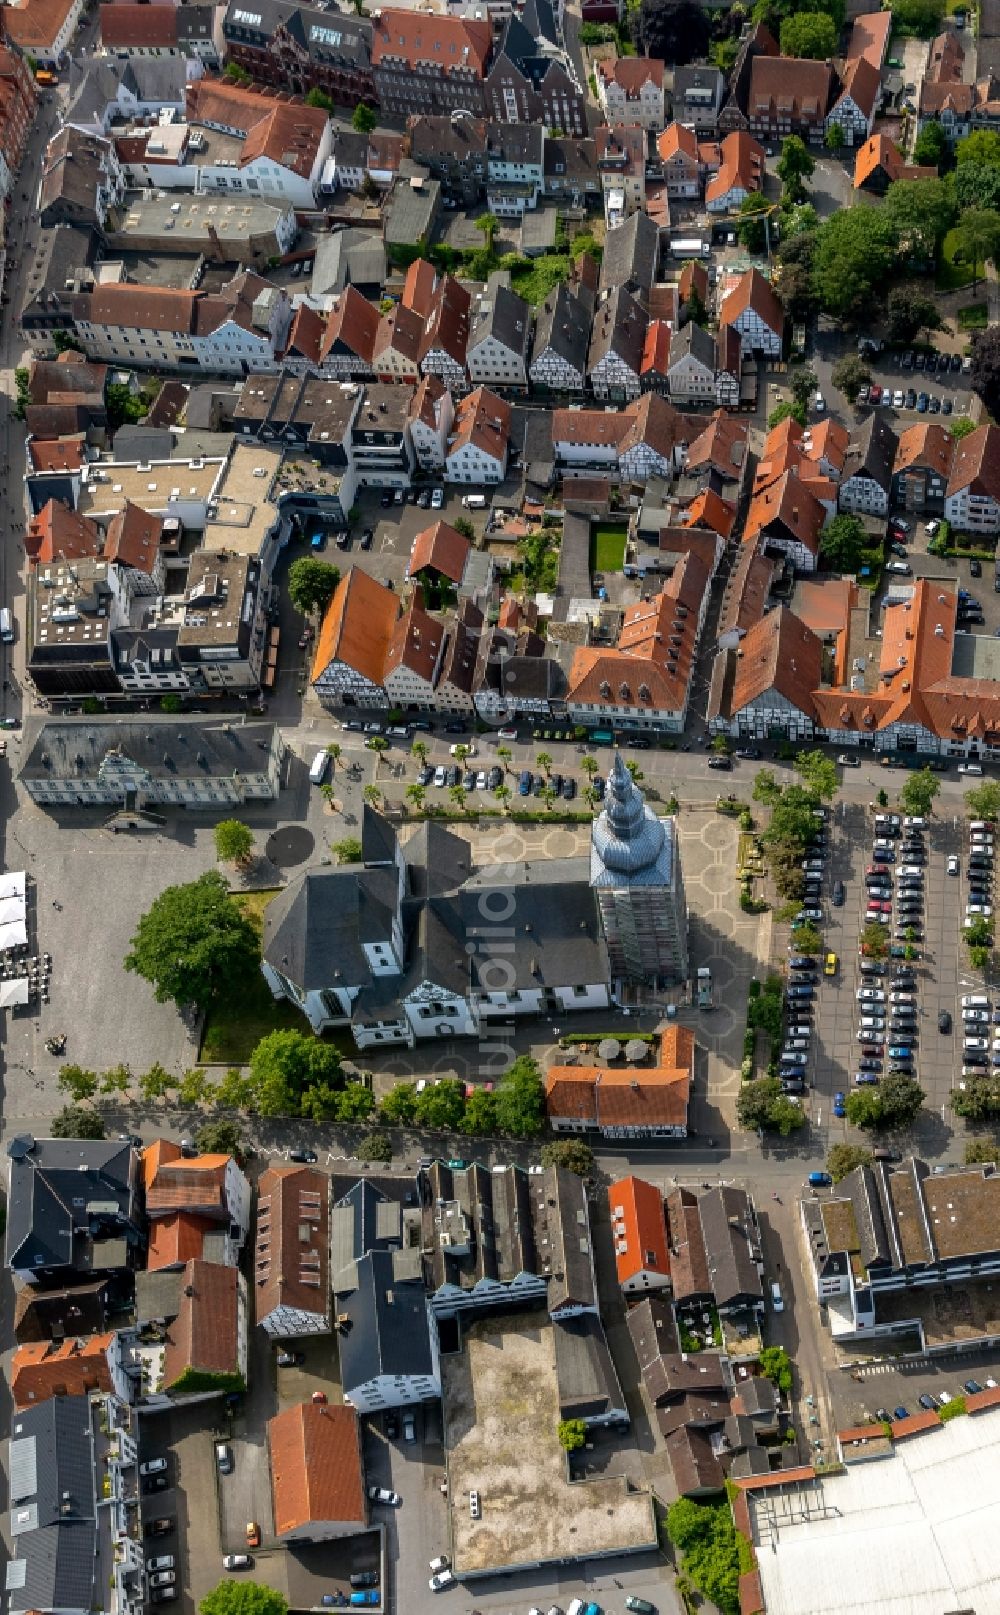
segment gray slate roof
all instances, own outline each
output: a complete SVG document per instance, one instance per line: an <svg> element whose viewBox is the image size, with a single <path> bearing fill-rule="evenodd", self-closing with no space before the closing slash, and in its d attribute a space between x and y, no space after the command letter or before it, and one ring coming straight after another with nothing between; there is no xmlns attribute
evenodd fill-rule
<svg viewBox="0 0 1000 1615"><path fill-rule="evenodd" d="M585 1186L577 1175L557 1167L548 1167L543 1173L531 1175L530 1184L534 1235L541 1268L548 1275L548 1310L554 1316L563 1308L592 1308L598 1305Z"/></svg>
<svg viewBox="0 0 1000 1615"><path fill-rule="evenodd" d="M680 330L674 333L671 339L669 351L669 363L671 368L689 355L714 374L716 367L716 341L713 335L692 321L688 321Z"/></svg>
<svg viewBox="0 0 1000 1615"><path fill-rule="evenodd" d="M263 958L305 992L336 986L351 987L365 985L370 973L362 942L390 939L395 908L395 880L389 869L310 869L288 885L269 905L264 920Z"/></svg>
<svg viewBox="0 0 1000 1615"><path fill-rule="evenodd" d="M390 1251L372 1250L357 1263L357 1287L346 1296L338 1297L337 1308L348 1315L351 1325L338 1339L343 1390L348 1396L352 1388L378 1376L428 1375L434 1370L424 1287L418 1282L400 1282Z"/></svg>
<svg viewBox="0 0 1000 1615"><path fill-rule="evenodd" d="M227 726L223 721L148 716L142 720L122 719L112 721L34 720L25 725L25 742L20 777L27 779L70 779L92 777L108 754L120 749L155 780L196 776L232 778L233 772L254 773L263 772L273 744L274 726L266 722Z"/></svg>
<svg viewBox="0 0 1000 1615"><path fill-rule="evenodd" d="M555 1361L561 1417L565 1419L582 1418L602 1418L627 1408L600 1318L595 1313L584 1313L577 1316L554 1322Z"/></svg>
<svg viewBox="0 0 1000 1615"><path fill-rule="evenodd" d="M528 303L502 283L500 272L490 276L484 291L476 300L472 307L467 352L470 356L477 345L492 336L496 341L522 359L527 355L531 334L531 311Z"/></svg>
<svg viewBox="0 0 1000 1615"><path fill-rule="evenodd" d="M104 1141L32 1139L30 1148L21 1149L19 1140L10 1161L6 1256L8 1266L20 1268L76 1268L81 1271L103 1267L101 1240L106 1237L119 1249L120 1236L130 1228L135 1209L135 1156L130 1144L116 1140ZM7 1153L16 1145L12 1140Z"/></svg>
<svg viewBox="0 0 1000 1615"><path fill-rule="evenodd" d="M7 1570L8 1609L15 1611L62 1609L70 1611L104 1607L107 1574L97 1522L95 1461L89 1398L82 1396L55 1396L13 1416L9 1462L13 1552Z"/></svg>
<svg viewBox="0 0 1000 1615"><path fill-rule="evenodd" d="M581 376L586 372L591 320L588 312L579 299L572 295L565 283L561 282L545 300L537 316L531 363L536 363L549 347L555 355L574 368Z"/></svg>
<svg viewBox="0 0 1000 1615"><path fill-rule="evenodd" d="M610 291L619 286L625 286L634 291L648 291L658 276L660 233L659 228L646 212L636 212L620 225L607 232L601 267L600 292Z"/></svg>
<svg viewBox="0 0 1000 1615"><path fill-rule="evenodd" d="M756 1261L760 1253L750 1199L745 1190L724 1186L706 1192L699 1197L698 1208L713 1292L717 1305L723 1308L737 1304L744 1300L759 1301L763 1299L763 1288Z"/></svg>
<svg viewBox="0 0 1000 1615"><path fill-rule="evenodd" d="M843 468L841 480L842 486L853 476L869 477L888 494L891 487L893 469L898 445L897 436L880 413L872 413L859 428L852 432Z"/></svg>
<svg viewBox="0 0 1000 1615"><path fill-rule="evenodd" d="M648 322L645 311L623 285L619 285L598 309L595 316L588 354L588 367L592 373L605 357L612 353L636 375L640 374Z"/></svg>

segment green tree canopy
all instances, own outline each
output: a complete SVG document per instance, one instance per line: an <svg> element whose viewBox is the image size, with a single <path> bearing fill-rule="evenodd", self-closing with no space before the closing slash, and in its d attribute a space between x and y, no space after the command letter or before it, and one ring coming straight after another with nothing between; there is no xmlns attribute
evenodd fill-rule
<svg viewBox="0 0 1000 1615"><path fill-rule="evenodd" d="M243 865L250 861L254 846L254 835L249 826L236 818L221 820L215 827L214 836L217 856L223 861Z"/></svg>
<svg viewBox="0 0 1000 1615"><path fill-rule="evenodd" d="M852 405L861 388L870 384L872 380L871 370L866 362L858 355L846 354L834 364L831 374L832 383Z"/></svg>
<svg viewBox="0 0 1000 1615"><path fill-rule="evenodd" d="M1000 166L1000 134L992 130L974 130L968 136L957 143L955 150L956 160L959 168L971 164L982 164L990 166Z"/></svg>
<svg viewBox="0 0 1000 1615"><path fill-rule="evenodd" d="M333 113L335 109L335 105L331 97L324 90L315 87L308 92L305 98L306 105Z"/></svg>
<svg viewBox="0 0 1000 1615"><path fill-rule="evenodd" d="M977 209L997 209L1000 205L1000 165L978 162L966 162L950 176L955 203L960 210Z"/></svg>
<svg viewBox="0 0 1000 1615"><path fill-rule="evenodd" d="M71 1099L76 1102L93 1099L98 1089L98 1077L96 1073L85 1069L76 1064L65 1064L60 1068L57 1079L59 1088Z"/></svg>
<svg viewBox="0 0 1000 1615"><path fill-rule="evenodd" d="M545 1099L544 1084L537 1062L529 1056L519 1056L498 1083L494 1096L495 1100L497 1125L502 1133L517 1138L536 1138L545 1128Z"/></svg>
<svg viewBox="0 0 1000 1615"><path fill-rule="evenodd" d="M249 1062L256 1111L263 1116L300 1115L303 1094L316 1083L327 1083L338 1092L343 1086L344 1080L339 1053L335 1047L291 1028L270 1033L256 1045Z"/></svg>
<svg viewBox="0 0 1000 1615"><path fill-rule="evenodd" d="M569 1419L559 1421L557 1432L559 1443L568 1453L582 1448L586 1440L586 1425L583 1419Z"/></svg>
<svg viewBox="0 0 1000 1615"><path fill-rule="evenodd" d="M859 1165L870 1164L872 1159L871 1151L866 1147L844 1143L838 1143L831 1146L828 1152L826 1168L835 1183L838 1183Z"/></svg>
<svg viewBox="0 0 1000 1615"><path fill-rule="evenodd" d="M894 23L897 27L922 38L930 38L939 32L945 13L945 0L893 0L892 10Z"/></svg>
<svg viewBox="0 0 1000 1615"><path fill-rule="evenodd" d="M445 1078L439 1081L430 1083L416 1098L415 1120L418 1125L446 1130L457 1130L461 1125L465 1109L464 1085L457 1078Z"/></svg>
<svg viewBox="0 0 1000 1615"><path fill-rule="evenodd" d="M992 1164L1000 1160L1000 1149L995 1139L984 1137L968 1139L964 1147L964 1161L966 1165L987 1164Z"/></svg>
<svg viewBox="0 0 1000 1615"><path fill-rule="evenodd" d="M99 1140L105 1137L104 1123L98 1113L76 1104L64 1107L52 1120L49 1128L52 1138L73 1139L88 1139Z"/></svg>
<svg viewBox="0 0 1000 1615"><path fill-rule="evenodd" d="M900 250L906 256L933 262L939 245L955 218L955 206L950 186L941 178L924 178L915 180L893 182L888 188L882 207L895 229Z"/></svg>
<svg viewBox="0 0 1000 1615"><path fill-rule="evenodd" d="M332 598L340 579L339 567L311 556L302 556L291 563L288 572L288 593L293 606L304 615L324 611Z"/></svg>
<svg viewBox="0 0 1000 1615"><path fill-rule="evenodd" d="M878 1085L858 1089L848 1095L845 1106L848 1119L854 1125L868 1129L897 1129L911 1125L919 1112L926 1096L916 1079L902 1074L890 1073L883 1077Z"/></svg>
<svg viewBox="0 0 1000 1615"><path fill-rule="evenodd" d="M974 292L985 271L985 262L995 257L1000 239L1000 216L988 209L967 209L962 214L954 232L956 260L963 262L971 268L973 277L972 288Z"/></svg>
<svg viewBox="0 0 1000 1615"><path fill-rule="evenodd" d="M281 1593L264 1584L237 1578L230 1578L222 1582L202 1599L199 1605L200 1615L287 1615L288 1603Z"/></svg>
<svg viewBox="0 0 1000 1615"><path fill-rule="evenodd" d="M933 809L933 804L940 791L940 780L937 774L926 767L908 775L899 793L900 804L906 814L926 817L930 815Z"/></svg>
<svg viewBox="0 0 1000 1615"><path fill-rule="evenodd" d="M831 570L844 573L856 573L863 563L865 551L868 547L868 536L861 520L854 514L843 514L833 518L820 533L820 552L824 565Z"/></svg>
<svg viewBox="0 0 1000 1615"><path fill-rule="evenodd" d="M950 164L952 155L950 142L942 125L935 120L926 122L917 138L913 152L913 161L917 166L933 166L942 169Z"/></svg>
<svg viewBox="0 0 1000 1615"><path fill-rule="evenodd" d="M391 1142L386 1134L378 1132L371 1132L363 1136L356 1149L356 1156L361 1161L387 1163L391 1162L393 1153Z"/></svg>
<svg viewBox="0 0 1000 1615"><path fill-rule="evenodd" d="M800 404L789 401L782 401L773 409L768 417L767 424L770 431L777 427L785 418L793 418L800 426L805 427L807 423L806 409Z"/></svg>
<svg viewBox="0 0 1000 1615"><path fill-rule="evenodd" d="M481 1086L476 1086L466 1101L460 1129L465 1134L478 1137L490 1136L497 1131L496 1110L493 1094Z"/></svg>
<svg viewBox="0 0 1000 1615"><path fill-rule="evenodd" d="M818 388L819 382L815 370L808 366L797 366L789 372L789 386L795 400L804 407L807 407Z"/></svg>
<svg viewBox="0 0 1000 1615"><path fill-rule="evenodd" d="M764 1347L760 1352L759 1363L761 1371L780 1391L786 1397L791 1395L793 1384L792 1362L786 1350L781 1346Z"/></svg>
<svg viewBox="0 0 1000 1615"><path fill-rule="evenodd" d="M986 819L1000 819L1000 782L985 780L982 785L969 789L965 794L965 802L972 817Z"/></svg>
<svg viewBox="0 0 1000 1615"><path fill-rule="evenodd" d="M666 1519L667 1533L682 1553L682 1570L698 1590L725 1615L738 1615L741 1565L739 1542L727 1500L711 1502L682 1498L670 1507Z"/></svg>
<svg viewBox="0 0 1000 1615"><path fill-rule="evenodd" d="M797 754L794 765L795 769L802 779L803 788L818 802L831 802L837 793L838 784L836 766L832 759L819 749Z"/></svg>
<svg viewBox="0 0 1000 1615"><path fill-rule="evenodd" d="M903 345L911 344L922 330L929 332L939 329L942 322L937 305L931 296L911 282L894 287L890 292L887 305L887 330L890 341Z"/></svg>
<svg viewBox="0 0 1000 1615"><path fill-rule="evenodd" d="M225 881L219 871L209 871L190 884L166 887L139 921L124 967L152 983L158 1002L174 1001L180 1008L193 1003L202 1011L221 995L233 990L249 975L259 971L259 941L254 927L228 893Z"/></svg>
<svg viewBox="0 0 1000 1615"><path fill-rule="evenodd" d="M884 958L887 951L888 943L886 935L886 928L875 922L870 922L863 927L860 940L865 952L865 956L876 959Z"/></svg>
<svg viewBox="0 0 1000 1615"><path fill-rule="evenodd" d="M805 1118L801 1107L794 1104L783 1092L777 1077L764 1077L742 1083L737 1102L737 1115L740 1127L748 1131L774 1131L786 1138L804 1124Z"/></svg>
<svg viewBox="0 0 1000 1615"><path fill-rule="evenodd" d="M783 56L803 59L825 60L837 54L838 31L832 17L825 12L803 11L782 20L780 31L781 52Z"/></svg>
<svg viewBox="0 0 1000 1615"><path fill-rule="evenodd" d="M882 287L895 266L897 253L896 227L882 208L851 207L834 213L822 223L817 231L813 267L814 290L821 307L833 317L850 318L869 314L873 298Z"/></svg>
<svg viewBox="0 0 1000 1615"><path fill-rule="evenodd" d="M220 1118L207 1121L201 1125L195 1135L195 1141L201 1154L223 1154L241 1158L244 1152L244 1147L241 1131L235 1122Z"/></svg>
<svg viewBox="0 0 1000 1615"><path fill-rule="evenodd" d="M737 234L741 243L750 253L757 254L764 252L767 242L767 231L765 218L771 206L766 197L760 192L752 192L743 198L739 205L740 218L737 223Z"/></svg>
<svg viewBox="0 0 1000 1615"><path fill-rule="evenodd" d="M362 845L360 839L353 837L347 837L331 844L331 849L339 865L347 865L360 862L362 855Z"/></svg>
<svg viewBox="0 0 1000 1615"><path fill-rule="evenodd" d="M352 115L352 126L355 131L364 134L370 133L377 127L378 119L377 112L363 101L356 106Z"/></svg>
<svg viewBox="0 0 1000 1615"><path fill-rule="evenodd" d="M417 1111L417 1096L415 1084L411 1082L396 1083L382 1098L379 1107L379 1115L382 1122L388 1125L410 1126L414 1121Z"/></svg>
<svg viewBox="0 0 1000 1615"><path fill-rule="evenodd" d="M845 137L843 129L839 122L832 122L828 125L824 138L824 144L826 149L834 153L840 153L845 143Z"/></svg>
<svg viewBox="0 0 1000 1615"><path fill-rule="evenodd" d="M782 150L775 170L785 186L793 185L795 181L802 181L811 177L815 169L815 160L809 151L804 141L798 135L789 135L782 141ZM804 17L822 15L820 14L801 14L789 21L799 22Z"/></svg>
<svg viewBox="0 0 1000 1615"><path fill-rule="evenodd" d="M582 1177L588 1176L593 1169L594 1161L594 1152L590 1145L582 1138L568 1138L545 1144L541 1148L541 1161L544 1166L557 1166L573 1172Z"/></svg>

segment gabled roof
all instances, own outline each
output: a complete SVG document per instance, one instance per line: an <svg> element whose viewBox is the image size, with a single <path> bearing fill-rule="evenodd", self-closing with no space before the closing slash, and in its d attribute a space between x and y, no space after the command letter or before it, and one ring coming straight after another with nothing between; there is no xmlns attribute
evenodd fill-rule
<svg viewBox="0 0 1000 1615"><path fill-rule="evenodd" d="M571 293L565 282L561 283L547 296L537 316L532 354L533 365L550 348L555 355L582 375L586 369L591 320L583 302Z"/></svg>
<svg viewBox="0 0 1000 1615"><path fill-rule="evenodd" d="M666 1196L670 1259L674 1300L679 1302L712 1294L697 1198L690 1190L678 1186Z"/></svg>
<svg viewBox="0 0 1000 1615"><path fill-rule="evenodd" d="M657 138L657 150L664 164L679 154L684 156L697 168L699 155L698 140L695 131L684 124L676 121L669 124Z"/></svg>
<svg viewBox="0 0 1000 1615"><path fill-rule="evenodd" d="M830 101L833 71L829 62L757 55L752 63L747 111L751 120L756 117L797 121L817 122L825 117Z"/></svg>
<svg viewBox="0 0 1000 1615"><path fill-rule="evenodd" d="M807 715L813 714L812 694L821 681L823 647L819 638L785 607L780 607L751 627L741 643L731 703L731 715L735 715L772 691L783 696L797 710Z"/></svg>
<svg viewBox="0 0 1000 1615"><path fill-rule="evenodd" d="M885 491L889 492L897 446L897 436L880 413L872 413L852 434L842 470L842 484L856 475L873 481Z"/></svg>
<svg viewBox="0 0 1000 1615"><path fill-rule="evenodd" d="M719 312L719 324L724 325L733 323L743 314L750 310L756 313L766 326L780 336L784 328L784 310L772 287L759 270L753 268L743 273L724 301Z"/></svg>
<svg viewBox="0 0 1000 1615"><path fill-rule="evenodd" d="M177 9L173 6L154 6L117 0L117 4L102 4L99 8L101 41L106 49L173 47L177 45Z"/></svg>
<svg viewBox="0 0 1000 1615"><path fill-rule="evenodd" d="M650 83L662 91L665 65L663 61L643 56L618 56L612 61L601 60L597 63L596 70L599 77L609 83L616 83L629 98L638 98L644 86Z"/></svg>
<svg viewBox="0 0 1000 1615"><path fill-rule="evenodd" d="M865 58L880 70L884 62L893 23L892 13L887 10L868 13L858 17L853 22L847 57L848 61Z"/></svg>
<svg viewBox="0 0 1000 1615"><path fill-rule="evenodd" d="M330 1235L329 1176L312 1168L278 1161L271 1164L262 1175L258 1184L257 1225L252 1277L255 1295L255 1315L258 1323L280 1307L329 1317L330 1278L329 1239Z"/></svg>
<svg viewBox="0 0 1000 1615"><path fill-rule="evenodd" d="M451 275L443 275L425 312L417 311L425 324L419 350L419 359L422 364L432 351L443 351L461 368L465 369L468 343L471 299L467 290Z"/></svg>
<svg viewBox="0 0 1000 1615"><path fill-rule="evenodd" d="M707 202L724 197L732 190L738 188L750 193L762 190L765 168L765 152L756 140L746 132L732 132L724 138L720 148L720 164L717 173L707 182L705 196Z"/></svg>
<svg viewBox="0 0 1000 1615"><path fill-rule="evenodd" d="M684 1126L686 1119L694 1055L694 1035L688 1028L672 1025L661 1034L656 1066L600 1067L550 1065L545 1077L546 1107L550 1119L582 1120L596 1127L649 1126Z"/></svg>
<svg viewBox="0 0 1000 1615"><path fill-rule="evenodd" d="M992 498L1000 502L1000 428L988 424L980 426L958 442L947 488L948 497L967 489L971 493Z"/></svg>
<svg viewBox="0 0 1000 1615"><path fill-rule="evenodd" d="M193 1259L206 1257L206 1237L219 1231L219 1222L214 1219L180 1211L155 1218L151 1225L146 1270L152 1272L184 1265Z"/></svg>
<svg viewBox="0 0 1000 1615"><path fill-rule="evenodd" d="M350 1406L307 1403L287 1409L273 1417L267 1426L275 1531L279 1539L308 1526L335 1523L362 1528L367 1524L367 1516L358 1415Z"/></svg>
<svg viewBox="0 0 1000 1615"><path fill-rule="evenodd" d="M303 303L295 310L289 332L284 358L301 356L311 363L319 365L323 356L324 338L327 332L327 322L318 311Z"/></svg>
<svg viewBox="0 0 1000 1615"><path fill-rule="evenodd" d="M210 1154L193 1157L182 1157L176 1145L169 1145L170 1153L164 1148L170 1141L160 1140L158 1155L152 1165L152 1171L144 1153L144 1173L147 1214L151 1216L184 1209L215 1216L220 1219L228 1217L225 1185L227 1171L232 1158L224 1154Z"/></svg>
<svg viewBox="0 0 1000 1615"><path fill-rule="evenodd" d="M379 313L373 304L352 286L348 286L340 293L328 319L320 356L324 360L338 343L367 363L372 363L380 327Z"/></svg>
<svg viewBox="0 0 1000 1615"><path fill-rule="evenodd" d="M468 444L501 463L506 459L511 421L511 406L485 387L479 387L462 399L456 408L452 433L449 438L447 451L449 458Z"/></svg>
<svg viewBox="0 0 1000 1615"><path fill-rule="evenodd" d="M59 1395L84 1395L93 1391L110 1392L113 1388L108 1358L108 1353L116 1338L113 1332L84 1338L73 1337L59 1342L49 1341L19 1346L13 1356L10 1373L11 1392L16 1409L20 1409Z"/></svg>
<svg viewBox="0 0 1000 1615"><path fill-rule="evenodd" d="M607 233L599 281L601 291L609 291L619 287L626 287L635 292L648 291L657 278L659 254L660 230L647 213L641 211L632 214L625 222Z"/></svg>
<svg viewBox="0 0 1000 1615"><path fill-rule="evenodd" d="M151 573L158 557L163 525L163 518L147 512L127 499L125 505L113 518L107 530L104 552L105 559L147 574Z"/></svg>
<svg viewBox="0 0 1000 1615"><path fill-rule="evenodd" d="M442 652L445 635L444 624L424 609L421 589L416 587L409 605L399 617L387 652L382 681L399 668L404 668L427 683L431 683Z"/></svg>
<svg viewBox="0 0 1000 1615"><path fill-rule="evenodd" d="M240 1373L240 1317L239 1294L240 1276L237 1268L196 1259L187 1263L181 1276L179 1311L168 1329L163 1368L164 1388L168 1390L180 1381L188 1370L233 1375Z"/></svg>
<svg viewBox="0 0 1000 1615"><path fill-rule="evenodd" d="M306 178L312 174L329 121L328 114L321 108L314 108L302 102L279 101L215 78L204 77L189 84L186 93L188 122L221 125L243 133L244 139L238 160L240 168L257 159L265 159Z"/></svg>
<svg viewBox="0 0 1000 1615"><path fill-rule="evenodd" d="M63 557L70 561L86 556L99 556L103 548L103 538L96 524L60 501L50 500L37 515L29 520L25 534L25 549L30 561L43 565L49 565Z"/></svg>
<svg viewBox="0 0 1000 1615"><path fill-rule="evenodd" d="M5 7L4 26L8 40L27 54L36 49L51 50L64 30L75 0L30 0L30 3Z"/></svg>
<svg viewBox="0 0 1000 1615"><path fill-rule="evenodd" d="M842 78L842 93L835 101L833 111L834 115L841 103L849 97L856 107L868 118L873 116L877 104L881 83L881 70L864 57L848 63Z"/></svg>
<svg viewBox="0 0 1000 1615"><path fill-rule="evenodd" d="M641 373L642 361L648 320L644 310L623 285L619 285L596 312L589 346L588 367L591 373L610 355L614 355L637 376Z"/></svg>
<svg viewBox="0 0 1000 1615"><path fill-rule="evenodd" d="M386 656L398 613L398 602L395 594L357 567L352 567L338 585L324 617L318 638L311 677L315 682L332 662L340 662L360 673L373 684L380 685Z"/></svg>
<svg viewBox="0 0 1000 1615"><path fill-rule="evenodd" d="M824 508L802 480L791 472L785 472L771 485L755 494L751 502L743 535L743 543L751 543L759 534L798 541L814 554L818 553L820 533L827 517Z"/></svg>
<svg viewBox="0 0 1000 1615"><path fill-rule="evenodd" d="M956 440L947 428L936 422L924 421L905 427L899 435L893 467L894 476L916 467L931 471L946 482L950 477L957 448Z"/></svg>
<svg viewBox="0 0 1000 1615"><path fill-rule="evenodd" d="M641 1273L657 1273L667 1280L670 1272L663 1195L659 1188L635 1176L628 1176L613 1183L607 1190L619 1285L624 1285Z"/></svg>
<svg viewBox="0 0 1000 1615"><path fill-rule="evenodd" d="M458 585L463 578L471 547L468 541L449 524L440 520L417 534L413 540L407 575L413 577L426 568L439 573Z"/></svg>
<svg viewBox="0 0 1000 1615"><path fill-rule="evenodd" d="M374 67L401 61L412 69L422 65L446 74L458 69L482 79L489 60L492 46L492 28L489 21L413 11L384 8L373 23L372 62Z"/></svg>

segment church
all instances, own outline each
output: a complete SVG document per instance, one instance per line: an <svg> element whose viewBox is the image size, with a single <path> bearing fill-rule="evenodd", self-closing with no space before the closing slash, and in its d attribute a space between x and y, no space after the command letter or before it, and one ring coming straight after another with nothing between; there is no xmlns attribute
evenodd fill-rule
<svg viewBox="0 0 1000 1615"><path fill-rule="evenodd" d="M594 821L589 854L477 864L471 843L437 820L426 820L403 847L389 821L365 806L359 863L341 868L313 868L298 875L266 909L262 969L273 994L297 1004L316 1033L348 1025L359 1050L385 1045L414 1046L418 1040L488 1034L490 1021L522 1016L557 1016L612 1007L624 982L666 987L687 978L687 917L675 821L657 818L616 754L602 812Z"/></svg>

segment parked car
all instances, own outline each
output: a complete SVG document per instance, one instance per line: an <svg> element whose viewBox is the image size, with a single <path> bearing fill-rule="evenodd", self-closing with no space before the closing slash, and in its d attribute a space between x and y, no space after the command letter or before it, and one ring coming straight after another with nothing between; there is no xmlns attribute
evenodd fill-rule
<svg viewBox="0 0 1000 1615"><path fill-rule="evenodd" d="M164 1474L167 1470L168 1464L166 1457L161 1456L144 1461L139 1466L139 1475L143 1478Z"/></svg>
<svg viewBox="0 0 1000 1615"><path fill-rule="evenodd" d="M247 1554L231 1554L223 1557L222 1564L227 1571L237 1571L252 1568L254 1562L252 1556Z"/></svg>
<svg viewBox="0 0 1000 1615"><path fill-rule="evenodd" d="M398 1507L401 1503L401 1498L397 1491L375 1485L370 1485L367 1490L368 1500L389 1506Z"/></svg>
<svg viewBox="0 0 1000 1615"><path fill-rule="evenodd" d="M175 1530L176 1522L175 1517L159 1517L146 1521L144 1528L145 1537L156 1538L171 1534Z"/></svg>

